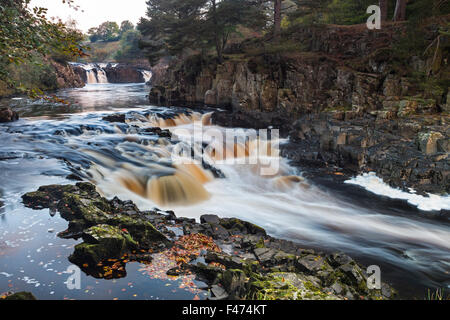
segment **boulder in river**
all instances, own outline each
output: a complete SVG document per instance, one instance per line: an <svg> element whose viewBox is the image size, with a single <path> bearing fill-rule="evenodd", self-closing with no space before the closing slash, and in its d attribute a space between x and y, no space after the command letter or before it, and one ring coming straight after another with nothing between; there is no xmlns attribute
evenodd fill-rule
<svg viewBox="0 0 450 320"><path fill-rule="evenodd" d="M4 108L0 108L0 123L3 123L16 121L19 119L19 115L9 107L2 107Z"/></svg>
<svg viewBox="0 0 450 320"><path fill-rule="evenodd" d="M72 263L81 264L96 265L99 263L108 259L118 259L124 256L128 252L137 248L138 246L137 242L133 240L128 231L119 229L120 228L108 225L98 225L89 228L83 232L83 239L85 242L76 246L74 252L69 259Z"/></svg>

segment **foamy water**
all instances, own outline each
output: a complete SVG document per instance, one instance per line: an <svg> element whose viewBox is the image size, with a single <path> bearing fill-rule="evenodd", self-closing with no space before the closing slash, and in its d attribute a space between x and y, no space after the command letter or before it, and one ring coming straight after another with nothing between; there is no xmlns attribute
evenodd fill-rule
<svg viewBox="0 0 450 320"><path fill-rule="evenodd" d="M417 195L412 188L409 193L392 187L384 183L382 179L376 176L376 173L372 172L370 173L365 173L347 181L344 183L358 185L375 194L395 199L402 199L413 205L418 207L418 209L426 211L431 211L450 210L450 196L441 196L432 194L428 194L428 196Z"/></svg>

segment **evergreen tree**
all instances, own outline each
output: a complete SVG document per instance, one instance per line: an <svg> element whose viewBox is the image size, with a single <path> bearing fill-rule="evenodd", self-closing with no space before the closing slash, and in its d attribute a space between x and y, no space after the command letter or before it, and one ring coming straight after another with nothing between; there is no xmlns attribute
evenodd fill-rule
<svg viewBox="0 0 450 320"><path fill-rule="evenodd" d="M147 50L152 64L156 63L160 57L167 55L180 55L186 50L206 50L214 48L220 62L223 61L223 53L231 35L237 33L238 26L256 26L265 24L265 18L259 6L257 1L243 0L148 0L147 19L141 19L138 28L144 37L141 46Z"/></svg>

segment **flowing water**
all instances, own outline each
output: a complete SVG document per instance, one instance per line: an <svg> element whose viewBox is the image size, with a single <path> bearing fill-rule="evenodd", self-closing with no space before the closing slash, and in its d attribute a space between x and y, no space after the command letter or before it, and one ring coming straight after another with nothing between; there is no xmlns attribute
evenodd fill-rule
<svg viewBox="0 0 450 320"><path fill-rule="evenodd" d="M329 180L325 183L308 181L302 178L302 172L278 154L279 145L288 142L273 135L270 141L250 130L227 129L212 125L209 112L149 106L146 98L149 88L144 85L94 84L84 88L60 91L58 95L73 104L69 106L18 99L2 101L19 109L22 118L19 122L0 125L0 201L4 202L0 217L0 291L31 290L38 298L63 299L115 298L124 299L192 299L195 295L204 299L204 293L193 290L179 289L181 284L153 274L138 263L127 264L127 278L112 280L99 280L83 275L82 290L68 290L64 284L68 275L64 272L70 264L67 259L77 241L60 239L55 235L68 226L55 212L27 210L20 202L21 195L42 185L57 183L72 183L64 177L73 173L95 184L105 196L134 200L142 211L157 207L163 210L174 210L178 216L197 218L204 214L241 218L264 227L271 235L295 241L306 247L330 252L344 251L365 264L375 264L381 267L383 280L392 283L406 297L424 298L428 288L448 288L450 284L450 229L447 220L433 218L438 213L421 211L403 200L396 200L378 196L352 184L336 184ZM106 115L117 112L127 114L127 123L110 123L101 119ZM151 126L171 130L173 137L171 142L152 133ZM445 208L448 198L436 197L432 209ZM187 154L197 156L193 161Z"/></svg>

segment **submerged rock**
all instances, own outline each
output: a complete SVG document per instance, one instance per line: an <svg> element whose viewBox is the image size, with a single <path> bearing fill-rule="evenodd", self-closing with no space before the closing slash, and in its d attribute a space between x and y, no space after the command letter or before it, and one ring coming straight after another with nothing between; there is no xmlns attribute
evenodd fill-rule
<svg viewBox="0 0 450 320"><path fill-rule="evenodd" d="M102 120L114 123L125 123L126 119L126 118L125 114L114 114L112 115L106 116L102 118Z"/></svg>

